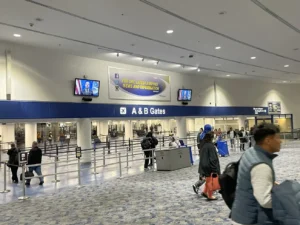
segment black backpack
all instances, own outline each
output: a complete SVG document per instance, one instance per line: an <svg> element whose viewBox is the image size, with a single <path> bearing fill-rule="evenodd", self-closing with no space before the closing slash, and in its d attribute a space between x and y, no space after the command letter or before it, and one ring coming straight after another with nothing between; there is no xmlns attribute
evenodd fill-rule
<svg viewBox="0 0 300 225"><path fill-rule="evenodd" d="M153 144L156 146L157 144L158 146L158 139L156 137L152 137Z"/></svg>
<svg viewBox="0 0 300 225"><path fill-rule="evenodd" d="M226 204L229 208L230 209L232 208L235 197L236 188L237 184L238 171L240 162L240 160L236 162L233 162L227 165L224 171L220 176L219 179L219 183L221 188L220 193L222 196Z"/></svg>
<svg viewBox="0 0 300 225"><path fill-rule="evenodd" d="M141 143L141 146L143 150L146 149L151 149L151 143L150 138L144 138Z"/></svg>

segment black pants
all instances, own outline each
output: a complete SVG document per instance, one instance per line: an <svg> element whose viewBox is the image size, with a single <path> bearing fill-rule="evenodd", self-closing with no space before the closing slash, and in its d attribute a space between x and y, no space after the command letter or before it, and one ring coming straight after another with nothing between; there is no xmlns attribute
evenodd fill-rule
<svg viewBox="0 0 300 225"><path fill-rule="evenodd" d="M153 165L152 150L148 150L150 151L144 151L145 157L146 158L145 161L144 168L148 168L149 162L149 158L151 158L150 161L150 165Z"/></svg>
<svg viewBox="0 0 300 225"><path fill-rule="evenodd" d="M243 150L244 152L245 148L245 143L241 143L240 146L240 150Z"/></svg>
<svg viewBox="0 0 300 225"><path fill-rule="evenodd" d="M18 172L18 167L16 166L11 166L12 178L13 181L18 181L17 170Z"/></svg>

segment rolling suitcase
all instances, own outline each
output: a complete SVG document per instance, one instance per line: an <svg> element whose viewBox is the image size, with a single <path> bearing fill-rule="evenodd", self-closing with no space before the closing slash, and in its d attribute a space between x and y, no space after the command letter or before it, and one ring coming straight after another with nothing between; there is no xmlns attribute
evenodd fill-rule
<svg viewBox="0 0 300 225"><path fill-rule="evenodd" d="M229 156L228 146L226 141L221 141L217 142L217 147L219 155L221 155L221 157L224 157Z"/></svg>

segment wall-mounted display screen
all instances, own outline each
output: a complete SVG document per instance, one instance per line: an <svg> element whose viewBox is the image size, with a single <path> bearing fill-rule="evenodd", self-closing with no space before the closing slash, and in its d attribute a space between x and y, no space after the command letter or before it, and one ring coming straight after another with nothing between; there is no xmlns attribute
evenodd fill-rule
<svg viewBox="0 0 300 225"><path fill-rule="evenodd" d="M177 100L180 101L191 101L192 97L192 90L190 89L179 89L178 91L178 95Z"/></svg>
<svg viewBox="0 0 300 225"><path fill-rule="evenodd" d="M77 78L75 80L74 91L74 95L79 96L83 96L98 97L99 95L100 81L96 80L81 79Z"/></svg>

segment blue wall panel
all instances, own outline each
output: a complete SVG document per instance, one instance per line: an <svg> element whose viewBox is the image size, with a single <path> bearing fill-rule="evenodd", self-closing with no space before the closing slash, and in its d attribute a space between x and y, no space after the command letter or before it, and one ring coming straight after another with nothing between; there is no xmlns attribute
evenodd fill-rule
<svg viewBox="0 0 300 225"><path fill-rule="evenodd" d="M126 118L131 117L163 117L186 116L226 116L249 115L268 115L268 107L215 107L193 106L175 106L127 105L105 104L81 103L53 102L41 102L19 101L0 101L0 119L35 119L58 118L83 118L118 117Z"/></svg>

